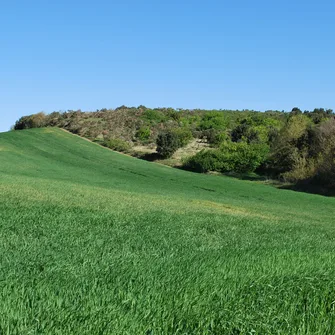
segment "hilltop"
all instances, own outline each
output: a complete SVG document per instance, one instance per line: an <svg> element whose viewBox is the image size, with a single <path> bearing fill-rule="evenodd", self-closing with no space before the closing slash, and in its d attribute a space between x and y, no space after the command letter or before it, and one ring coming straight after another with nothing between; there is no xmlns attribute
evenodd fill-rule
<svg viewBox="0 0 335 335"><path fill-rule="evenodd" d="M327 195L335 195L335 162L334 158L335 142L335 119L332 109L317 108L312 111L302 111L296 107L289 113L274 111L259 112L247 110L240 111L224 110L187 110L167 108L159 108L151 109L144 106L134 107L121 106L115 109L104 109L93 112L72 111L62 112L54 112L48 115L41 113L21 117L15 124L14 130L44 127L60 127L111 149L150 161L154 161L171 166L202 173L212 172L229 175L254 175L258 178L291 184L292 188Z"/></svg>
<svg viewBox="0 0 335 335"><path fill-rule="evenodd" d="M335 199L278 189L253 182L183 171L122 155L56 128L39 128L0 134L0 250L2 257L0 271L1 295L0 316L0 333L19 334L37 333L50 334L272 334L331 334L335 324L333 300L335 292L334 239Z"/></svg>

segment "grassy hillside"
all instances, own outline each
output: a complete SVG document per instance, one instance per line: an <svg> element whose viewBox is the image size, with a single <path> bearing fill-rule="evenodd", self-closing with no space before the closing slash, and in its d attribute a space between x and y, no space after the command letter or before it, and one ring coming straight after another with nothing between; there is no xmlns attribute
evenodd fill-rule
<svg viewBox="0 0 335 335"><path fill-rule="evenodd" d="M335 199L276 189L268 186L223 177L193 174L121 155L58 129L46 128L0 134L0 334L278 334L333 334L335 327Z"/></svg>
<svg viewBox="0 0 335 335"><path fill-rule="evenodd" d="M214 172L224 174L246 174L255 173L263 178L289 183L293 189L326 195L335 195L335 162L334 158L335 146L335 119L332 109L317 108L312 111L302 111L296 107L289 113L274 111L258 112L247 110L240 111L224 110L190 110L166 108L149 109L145 106L131 107L122 106L115 109L103 109L92 112L72 111L51 113L47 115L42 112L21 117L14 125L15 130L49 127L59 127L116 151L127 153L135 157L199 173Z"/></svg>

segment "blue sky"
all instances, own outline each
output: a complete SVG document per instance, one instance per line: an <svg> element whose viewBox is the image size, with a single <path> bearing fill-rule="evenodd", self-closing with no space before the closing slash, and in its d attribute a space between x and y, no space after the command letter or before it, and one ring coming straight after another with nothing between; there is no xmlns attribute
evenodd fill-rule
<svg viewBox="0 0 335 335"><path fill-rule="evenodd" d="M72 109L93 110L104 108L114 108L121 105L133 106L144 105L151 107L246 109L265 110L269 109L290 110L295 106L305 109L320 107L335 109L335 67L334 60L335 42L335 2L330 0L309 1L295 0L266 1L262 0L198 1L132 1L128 0L92 1L15 1L3 0L0 6L0 131L8 130L20 116L43 111L48 112Z"/></svg>

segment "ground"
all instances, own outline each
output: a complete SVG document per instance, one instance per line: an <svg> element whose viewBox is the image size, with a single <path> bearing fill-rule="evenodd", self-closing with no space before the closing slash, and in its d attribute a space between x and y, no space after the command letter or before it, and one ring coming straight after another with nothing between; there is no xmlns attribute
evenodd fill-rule
<svg viewBox="0 0 335 335"><path fill-rule="evenodd" d="M0 252L1 256L0 279L0 333L11 334L332 334L335 326L335 228L333 219L335 215L335 199L283 190L253 182L218 176L195 174L118 154L58 129L47 128L0 134Z"/></svg>

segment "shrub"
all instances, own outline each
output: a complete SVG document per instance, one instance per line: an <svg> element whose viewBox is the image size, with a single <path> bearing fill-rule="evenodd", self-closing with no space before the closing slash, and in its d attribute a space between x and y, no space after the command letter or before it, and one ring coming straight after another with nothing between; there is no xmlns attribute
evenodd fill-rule
<svg viewBox="0 0 335 335"><path fill-rule="evenodd" d="M216 149L214 150L202 150L195 155L189 158L184 161L183 166L185 169L197 172L204 173L210 171L217 171L221 172L226 171L232 171L232 165L225 160L220 150Z"/></svg>
<svg viewBox="0 0 335 335"><path fill-rule="evenodd" d="M173 120L176 121L180 121L182 116L181 113L182 112L179 112L173 109L168 109L167 112L167 116L168 118Z"/></svg>
<svg viewBox="0 0 335 335"><path fill-rule="evenodd" d="M121 152L129 152L131 148L130 144L127 142L123 140L119 139L110 139L105 142L105 146L113 150Z"/></svg>
<svg viewBox="0 0 335 335"><path fill-rule="evenodd" d="M186 146L192 139L193 137L192 133L189 129L185 128L176 128L172 130L171 130L178 138L179 143L178 146L179 148L182 147Z"/></svg>
<svg viewBox="0 0 335 335"><path fill-rule="evenodd" d="M254 116L243 119L232 129L231 134L231 138L233 142L237 142L244 141L248 143L270 143L275 131L276 132L281 128L281 124L278 120L261 118Z"/></svg>
<svg viewBox="0 0 335 335"><path fill-rule="evenodd" d="M311 123L310 119L308 119L308 117L304 115L299 114L297 115L290 116L287 122L284 126L280 135L281 136L285 139L286 139L292 143L293 143L299 139L306 131L306 130Z"/></svg>
<svg viewBox="0 0 335 335"><path fill-rule="evenodd" d="M335 190L335 158L334 160L335 155L335 151L332 151L327 154L322 160L318 167L314 176L312 182L315 182L320 185L325 186L329 189Z"/></svg>
<svg viewBox="0 0 335 335"><path fill-rule="evenodd" d="M233 142L247 141L249 143L258 139L257 133L252 129L252 125L249 119L243 119L231 132L231 138Z"/></svg>
<svg viewBox="0 0 335 335"><path fill-rule="evenodd" d="M59 126L60 126L63 119L63 115L59 112L53 112L46 116L46 123L49 124L47 125L52 127Z"/></svg>
<svg viewBox="0 0 335 335"><path fill-rule="evenodd" d="M141 141L145 142L146 141L150 138L151 132L149 127L146 127L144 126L142 127L137 131L135 136L137 136L135 137Z"/></svg>
<svg viewBox="0 0 335 335"><path fill-rule="evenodd" d="M160 156L164 158L170 158L178 148L180 148L188 144L191 139L193 138L192 133L189 129L181 128L175 128L177 129L168 130L160 133L157 138L156 142L157 146L157 151Z"/></svg>
<svg viewBox="0 0 335 335"><path fill-rule="evenodd" d="M226 129L228 122L222 112L209 112L205 113L198 127L198 130L203 130L212 129L221 130Z"/></svg>
<svg viewBox="0 0 335 335"><path fill-rule="evenodd" d="M269 149L268 146L260 144L253 144L249 145L244 142L235 143L229 142L222 145L219 149L211 150L203 150L198 153L184 162L184 168L199 172L217 171L220 172L239 172L237 173L253 172L264 162L268 154Z"/></svg>
<svg viewBox="0 0 335 335"><path fill-rule="evenodd" d="M202 139L205 139L207 143L211 145L213 147L218 147L225 142L229 140L230 140L230 135L226 132L228 131L222 131L214 129L208 129L203 131L195 132L195 136Z"/></svg>
<svg viewBox="0 0 335 335"><path fill-rule="evenodd" d="M166 131L159 134L158 135L156 142L157 146L157 153L163 158L167 158L171 157L176 150L180 147L180 143L178 135L175 132L171 131Z"/></svg>
<svg viewBox="0 0 335 335"><path fill-rule="evenodd" d="M288 143L283 143L275 147L272 151L267 162L267 169L269 173L277 176L284 173L291 171L299 160L300 155L299 154L299 150L294 146Z"/></svg>
<svg viewBox="0 0 335 335"><path fill-rule="evenodd" d="M147 109L142 115L142 119L149 121L152 124L154 124L162 122L166 120L166 116L160 111L155 110L151 109Z"/></svg>
<svg viewBox="0 0 335 335"><path fill-rule="evenodd" d="M43 112L35 114L21 117L15 124L14 127L15 130L20 130L32 128L38 128L46 126L46 116Z"/></svg>
<svg viewBox="0 0 335 335"><path fill-rule="evenodd" d="M214 145L217 144L216 141L217 137L220 132L221 131L211 128L213 129L208 129L196 132L195 135L199 138L206 140L208 144Z"/></svg>
<svg viewBox="0 0 335 335"><path fill-rule="evenodd" d="M271 137L271 152L268 160L263 168L266 173L275 176L281 176L288 180L288 179L297 180L297 179L307 177L314 168L314 162L310 161L312 166L308 167L309 161L309 156L312 152L312 144L315 140L315 136L311 122L306 115L298 113L292 113L283 128Z"/></svg>
<svg viewBox="0 0 335 335"><path fill-rule="evenodd" d="M318 152L318 163L315 170L315 175L311 178L311 182L327 187L329 189L335 189L335 119L330 119L320 124L315 131L315 139L313 151Z"/></svg>
<svg viewBox="0 0 335 335"><path fill-rule="evenodd" d="M231 171L241 173L249 172L253 172L264 162L268 155L269 151L269 147L265 144L248 144L245 142L234 143L232 142L227 142L220 147L220 151L221 151L225 160L226 161L231 163L232 167ZM227 170L223 172L229 172Z"/></svg>
<svg viewBox="0 0 335 335"><path fill-rule="evenodd" d="M300 156L296 161L293 167L293 169L280 175L286 181L293 182L297 182L303 180L310 179L315 174L316 166L316 161L313 159L307 159L306 157Z"/></svg>

